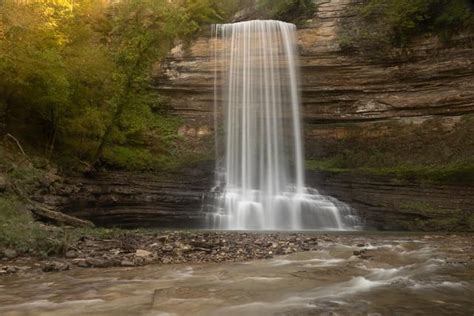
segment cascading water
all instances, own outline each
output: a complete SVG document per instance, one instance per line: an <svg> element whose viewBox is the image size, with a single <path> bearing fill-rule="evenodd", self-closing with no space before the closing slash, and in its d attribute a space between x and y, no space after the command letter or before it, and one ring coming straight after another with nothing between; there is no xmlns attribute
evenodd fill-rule
<svg viewBox="0 0 474 316"><path fill-rule="evenodd" d="M348 206L332 198L321 195L316 190L305 188L303 148L300 121L299 75L298 71L295 32L295 25L277 21L250 21L231 24L216 25L214 29L215 39L215 73L216 153L223 158L217 164L217 184L214 190L213 208L208 217L210 228L248 230L289 230L322 229L343 230L355 223Z"/></svg>

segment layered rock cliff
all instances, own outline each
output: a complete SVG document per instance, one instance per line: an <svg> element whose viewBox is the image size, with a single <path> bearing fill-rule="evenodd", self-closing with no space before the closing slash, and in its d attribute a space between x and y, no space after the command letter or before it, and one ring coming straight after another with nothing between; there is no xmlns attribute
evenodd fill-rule
<svg viewBox="0 0 474 316"><path fill-rule="evenodd" d="M349 53L341 49L341 41L355 17L352 8L358 1L344 0L315 0L317 9L313 19L297 31L302 79L302 93L306 159L336 161L343 153L348 169L353 166L388 167L393 168L405 163L420 164L446 164L462 162L474 158L474 52L471 38L463 38L455 45L447 47L432 37L417 39L410 48L409 59L380 59L369 54ZM424 179L400 179L396 177L328 170L332 172L308 172L308 183L313 186L350 204L363 216L369 226L382 229L474 229L474 183L467 181L446 184ZM63 207L69 212L103 223L129 226L146 221L151 224L165 225L182 221L183 225L202 223L203 215L200 211L201 197L211 188L213 163L209 163L200 176L194 177L184 172L167 176L123 174L107 175L95 180L74 179L83 186L74 202ZM194 41L191 46L177 45L156 72L156 86L161 94L167 96L174 113L185 119L179 134L191 140L198 150L212 156L213 138L214 66L213 61L214 43L210 36L204 36Z"/></svg>
<svg viewBox="0 0 474 316"><path fill-rule="evenodd" d="M36 197L36 200L61 210L65 213L76 217L88 219L100 226L132 228L142 227L183 228L205 228L205 214L201 211L206 195L213 183L212 166L205 163L175 172L168 172L164 174L153 174L149 173L117 171L100 173L92 176L73 177L67 178L47 188L46 193Z"/></svg>

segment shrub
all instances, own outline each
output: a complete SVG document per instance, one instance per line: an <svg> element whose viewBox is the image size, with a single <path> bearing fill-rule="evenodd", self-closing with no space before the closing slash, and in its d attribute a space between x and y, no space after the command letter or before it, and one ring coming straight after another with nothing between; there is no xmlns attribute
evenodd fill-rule
<svg viewBox="0 0 474 316"><path fill-rule="evenodd" d="M62 250L63 244L62 244L59 231L53 232L53 234L39 223L35 222L32 216L21 202L14 197L4 194L0 196L0 247L16 249L21 252L37 253L41 253L45 255L57 254Z"/></svg>
<svg viewBox="0 0 474 316"><path fill-rule="evenodd" d="M341 47L346 48L358 48L362 50L376 51L382 49L382 51L393 48L405 48L414 37L426 34L435 34L445 41L449 41L452 36L464 32L472 32L474 24L473 6L469 0L369 0L356 9L358 18L355 26L348 27L350 33L342 36Z"/></svg>

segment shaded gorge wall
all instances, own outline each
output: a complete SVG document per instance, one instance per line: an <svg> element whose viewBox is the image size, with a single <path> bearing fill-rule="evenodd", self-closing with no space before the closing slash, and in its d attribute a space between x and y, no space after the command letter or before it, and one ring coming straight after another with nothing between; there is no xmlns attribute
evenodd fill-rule
<svg viewBox="0 0 474 316"><path fill-rule="evenodd" d="M381 229L434 230L474 230L474 53L472 36L462 36L448 46L434 37L427 36L414 40L404 55L397 52L385 58L376 52L347 50L344 44L351 28L357 27L357 16L353 9L358 1L344 0L316 0L315 16L298 28L298 41L301 67L306 168L308 184L347 203L357 210L369 227ZM38 198L71 214L88 218L101 225L132 227L143 226L200 227L204 218L200 208L213 183L214 157L214 73L212 43L209 34L196 39L189 45L179 44L171 52L165 62L155 68L155 87L167 100L174 114L182 118L183 124L178 130L190 152L201 158L178 170L153 174L118 172L101 174L93 178L69 178Z"/></svg>
<svg viewBox="0 0 474 316"><path fill-rule="evenodd" d="M358 27L353 1L337 0L315 1L317 10L313 18L298 29L298 37L301 59L305 144L308 178L313 186L351 204L365 216L368 222L380 228L407 229L473 229L472 187L474 183L474 65L473 37L465 36L447 46L434 37L416 38L403 56L395 53L382 59L378 53L347 51L344 45L350 27ZM198 38L191 46L177 45L166 62L157 69L157 89L168 97L175 113L186 119L180 131L184 137L194 139L198 149L212 153L213 109L213 78L212 47L210 37Z"/></svg>

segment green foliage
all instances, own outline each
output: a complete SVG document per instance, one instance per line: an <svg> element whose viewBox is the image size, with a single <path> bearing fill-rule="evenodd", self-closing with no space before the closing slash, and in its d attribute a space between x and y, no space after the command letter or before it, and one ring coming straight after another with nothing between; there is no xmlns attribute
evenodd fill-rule
<svg viewBox="0 0 474 316"><path fill-rule="evenodd" d="M122 146L109 146L104 153L104 162L113 167L121 169L133 169L138 170L145 169L151 166L156 165L154 157L149 150L142 148L137 148Z"/></svg>
<svg viewBox="0 0 474 316"><path fill-rule="evenodd" d="M412 180L434 182L459 183L474 183L474 161L458 163L452 163L444 165L419 165L401 164L396 166L386 167L369 167L359 164L355 166L351 162L357 159L357 153L353 152L347 151L348 156L337 156L339 157L320 160L309 160L305 163L308 170L329 172L334 173L341 173L348 172L369 174L383 176L387 176L398 179L410 181Z"/></svg>
<svg viewBox="0 0 474 316"><path fill-rule="evenodd" d="M141 161L131 165L138 166L150 161L145 147L151 135L158 135L155 140L162 147L170 146L167 150L160 150L159 155L172 152L177 133L175 119L165 114L164 107L155 91L149 88L152 66L164 58L177 39L188 39L202 29L203 25L221 20L219 2L214 0L183 0L171 2L166 0L134 0L124 1L112 6L104 6L101 1L86 0L68 1L38 1L27 2L7 1L0 2L0 112L2 133L8 132L21 138L22 142L35 146L35 150L62 161L67 161L68 165L84 161L91 163L111 163L126 168L125 163L135 156ZM116 162L111 152L118 153ZM128 151L122 149L131 146Z"/></svg>
<svg viewBox="0 0 474 316"><path fill-rule="evenodd" d="M73 229L70 233L71 237L71 241L75 241L79 239L84 236L91 236L95 238L102 239L116 239L126 235L131 231L124 230L117 228L107 228L95 227L93 228L77 228Z"/></svg>
<svg viewBox="0 0 474 316"><path fill-rule="evenodd" d="M347 135L342 139L331 141L323 139L314 146L319 149L307 164L308 169L331 172L354 172L387 176L404 180L417 180L433 182L474 183L474 140L471 136L474 131L474 116L468 115L453 125L444 126L442 120L436 119L428 120L421 124L394 124L388 125L384 122L379 128L376 124L371 127L347 127Z"/></svg>
<svg viewBox="0 0 474 316"><path fill-rule="evenodd" d="M436 34L446 41L453 35L464 32L472 32L474 28L474 16L472 3L468 0L369 0L356 11L359 18L357 25L347 26L348 34L341 35L341 46L347 48L357 47L361 49L374 51L378 49L387 50L391 48L405 48L414 37L426 34Z"/></svg>
<svg viewBox="0 0 474 316"><path fill-rule="evenodd" d="M339 173L348 172L347 164L345 159L340 155L332 158L320 160L306 160L306 169L314 171L325 171L333 173Z"/></svg>

